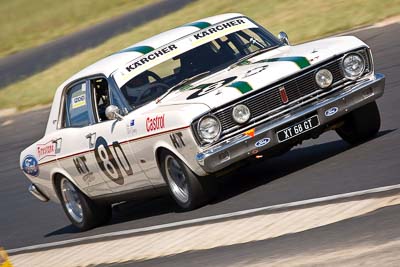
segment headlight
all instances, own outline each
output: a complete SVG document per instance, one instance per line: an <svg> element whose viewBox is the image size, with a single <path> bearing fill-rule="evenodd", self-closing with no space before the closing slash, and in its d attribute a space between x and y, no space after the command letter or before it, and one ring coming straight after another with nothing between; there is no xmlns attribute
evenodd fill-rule
<svg viewBox="0 0 400 267"><path fill-rule="evenodd" d="M350 79L354 79L360 77L363 72L365 68L365 62L364 58L360 55L355 53L351 53L346 56L345 57L342 62L343 71L346 77Z"/></svg>
<svg viewBox="0 0 400 267"><path fill-rule="evenodd" d="M315 80L318 86L323 89L328 87L332 84L333 80L333 76L331 72L329 70L325 69L319 69L315 75Z"/></svg>
<svg viewBox="0 0 400 267"><path fill-rule="evenodd" d="M219 136L221 131L221 126L219 121L217 118L213 116L207 115L200 119L200 120L198 124L198 133L202 140L209 143L216 140Z"/></svg>
<svg viewBox="0 0 400 267"><path fill-rule="evenodd" d="M248 121L250 117L250 112L249 108L246 105L242 104L238 104L240 105L236 105L233 109L232 114L234 121L240 124L242 124Z"/></svg>

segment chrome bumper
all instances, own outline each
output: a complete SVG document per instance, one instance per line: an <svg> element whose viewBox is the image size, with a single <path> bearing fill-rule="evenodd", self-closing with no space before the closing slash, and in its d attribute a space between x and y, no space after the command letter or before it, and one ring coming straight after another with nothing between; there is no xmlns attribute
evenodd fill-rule
<svg viewBox="0 0 400 267"><path fill-rule="evenodd" d="M44 194L40 192L40 191L35 184L31 184L28 189L31 194L41 201L46 202L49 200Z"/></svg>
<svg viewBox="0 0 400 267"><path fill-rule="evenodd" d="M255 126L254 137L251 137L242 133L232 137L217 144L196 155L196 159L199 165L208 173L212 173L221 170L234 163L253 155L269 149L279 144L276 133L278 129L284 125L308 115L318 114L320 126L326 124L368 103L373 101L383 95L385 83L385 76L382 74L376 74L371 78L348 86L316 102L291 111L287 114L278 118ZM269 143L261 147L256 147L256 142L269 137ZM332 108L338 108L335 114L326 117L325 112Z"/></svg>

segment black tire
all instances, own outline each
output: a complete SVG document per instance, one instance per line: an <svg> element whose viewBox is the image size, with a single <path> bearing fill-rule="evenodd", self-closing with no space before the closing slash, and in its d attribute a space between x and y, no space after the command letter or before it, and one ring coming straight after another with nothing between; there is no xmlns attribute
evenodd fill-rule
<svg viewBox="0 0 400 267"><path fill-rule="evenodd" d="M102 204L96 203L79 190L74 184L64 177L60 177L56 183L59 198L64 211L71 223L81 231L85 231L107 223L110 219L112 215L112 210L111 205L107 204ZM80 203L80 209L78 208L79 212L73 212L70 205L67 204L68 200L67 194L73 194L76 198L76 203ZM66 187L67 187L71 190L68 192L73 192L73 189L76 194L72 193L65 193ZM68 202L70 203L74 201Z"/></svg>
<svg viewBox="0 0 400 267"><path fill-rule="evenodd" d="M344 124L340 127L335 130L342 139L350 144L354 145L360 143L369 139L375 136L379 132L381 122L378 107L375 101L358 108L347 115L346 115L344 120Z"/></svg>
<svg viewBox="0 0 400 267"><path fill-rule="evenodd" d="M168 186L170 194L181 209L186 210L192 210L206 204L210 200L212 193L214 193L215 183L211 181L211 177L199 177L194 173L176 156L172 153L164 149L160 154L160 164L162 175ZM180 175L175 175L174 172L180 172Z"/></svg>

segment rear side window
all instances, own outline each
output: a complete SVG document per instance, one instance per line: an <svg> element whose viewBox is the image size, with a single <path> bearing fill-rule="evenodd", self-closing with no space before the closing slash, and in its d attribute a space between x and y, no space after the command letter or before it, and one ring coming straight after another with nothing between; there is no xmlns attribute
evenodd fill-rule
<svg viewBox="0 0 400 267"><path fill-rule="evenodd" d="M89 109L89 105L87 97L86 86L86 82L76 84L67 91L65 107L66 114L65 115L65 127L81 127L86 126L90 124Z"/></svg>

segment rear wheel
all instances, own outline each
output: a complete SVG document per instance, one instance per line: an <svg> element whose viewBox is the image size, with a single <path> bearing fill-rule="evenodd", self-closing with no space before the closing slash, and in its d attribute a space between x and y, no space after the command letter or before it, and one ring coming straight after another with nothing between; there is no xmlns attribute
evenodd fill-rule
<svg viewBox="0 0 400 267"><path fill-rule="evenodd" d="M335 130L341 138L347 142L351 144L356 144L367 140L375 136L378 132L380 128L380 123L381 123L379 111L376 102L374 101L355 110L345 116L344 124L340 127Z"/></svg>
<svg viewBox="0 0 400 267"><path fill-rule="evenodd" d="M205 204L210 198L210 194L208 194L207 190L213 188L214 183L210 179L209 177L199 177L195 174L178 158L171 152L164 150L160 156L161 169L165 180L168 185L171 196L180 207L185 210L192 210Z"/></svg>
<svg viewBox="0 0 400 267"><path fill-rule="evenodd" d="M83 231L88 230L97 226L104 224L110 220L112 211L111 206L105 204L101 205L95 202L89 198L84 194L71 182L67 178L63 177L58 180L57 186L58 186L59 197L64 211L67 216L73 225Z"/></svg>

